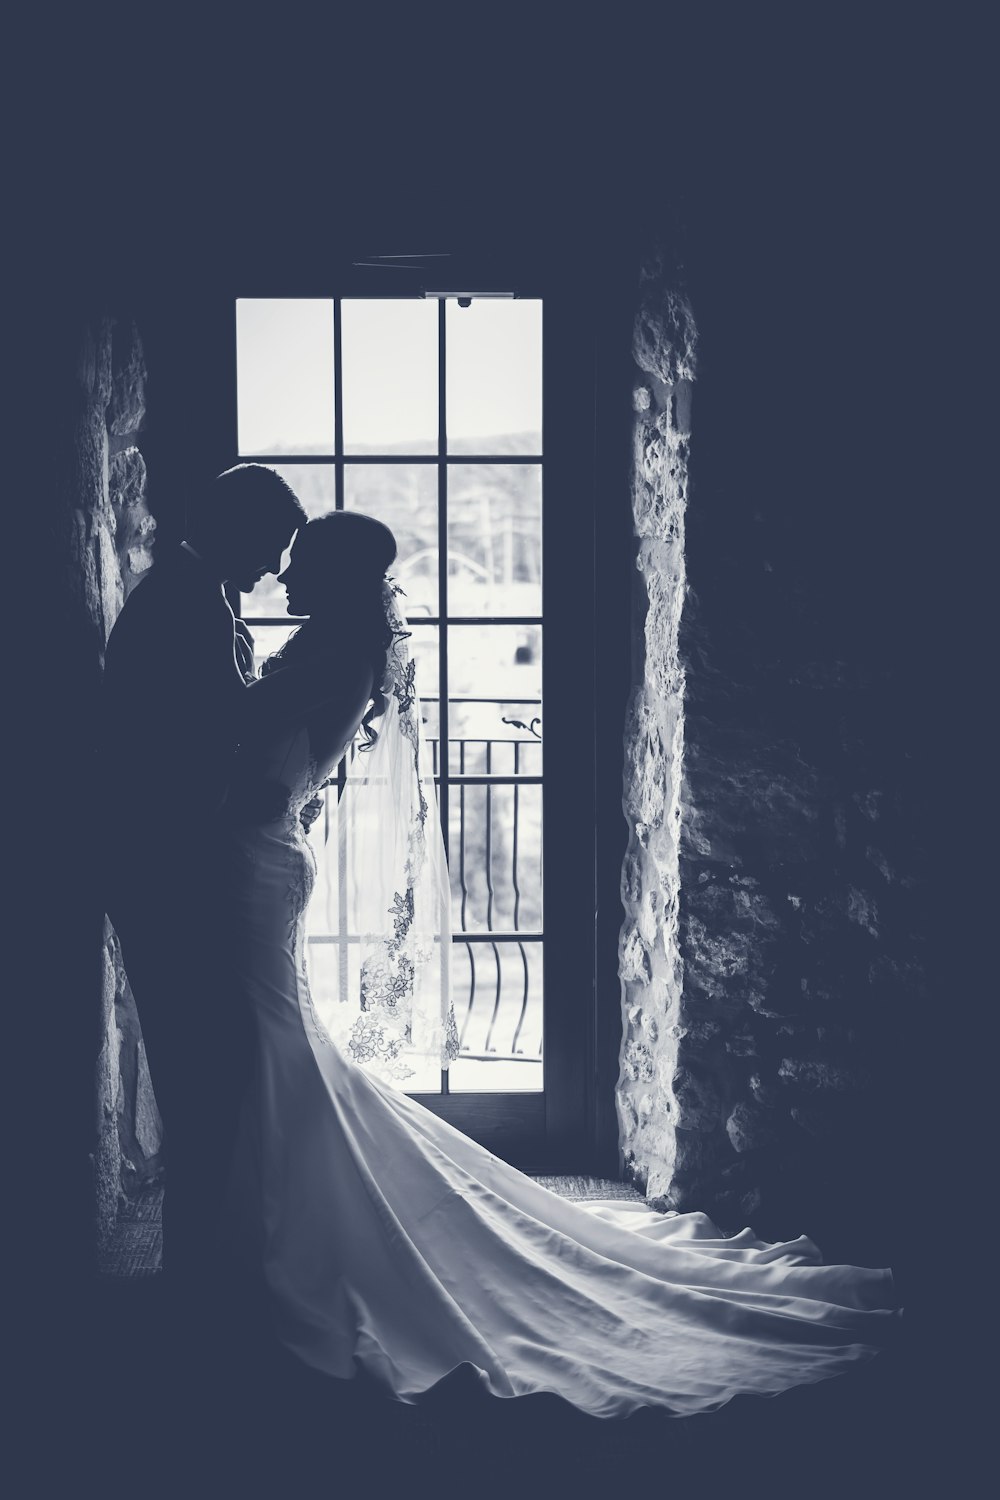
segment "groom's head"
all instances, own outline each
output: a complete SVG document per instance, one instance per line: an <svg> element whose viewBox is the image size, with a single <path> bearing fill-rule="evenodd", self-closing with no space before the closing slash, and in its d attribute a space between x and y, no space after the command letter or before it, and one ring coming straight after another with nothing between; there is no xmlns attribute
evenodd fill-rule
<svg viewBox="0 0 1000 1500"><path fill-rule="evenodd" d="M306 523L306 513L290 486L272 468L247 462L228 469L209 482L200 492L188 526L188 539L218 573L221 578L246 593L267 573L278 573L283 555L297 529Z"/></svg>

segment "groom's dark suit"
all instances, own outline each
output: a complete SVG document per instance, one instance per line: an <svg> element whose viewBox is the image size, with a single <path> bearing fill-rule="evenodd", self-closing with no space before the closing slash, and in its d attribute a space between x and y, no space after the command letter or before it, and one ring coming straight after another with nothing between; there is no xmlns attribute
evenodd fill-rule
<svg viewBox="0 0 1000 1500"><path fill-rule="evenodd" d="M143 1031L152 1080L166 1130L167 1180L164 1208L164 1267L172 1279L203 1283L214 1275L218 1213L229 1167L241 1099L252 1062L252 1023L232 989L228 965L226 800L236 746L237 714L246 683L234 618L221 586L198 557L181 547L165 555L131 593L109 638L104 683L105 765L111 768L106 907L118 934Z"/></svg>

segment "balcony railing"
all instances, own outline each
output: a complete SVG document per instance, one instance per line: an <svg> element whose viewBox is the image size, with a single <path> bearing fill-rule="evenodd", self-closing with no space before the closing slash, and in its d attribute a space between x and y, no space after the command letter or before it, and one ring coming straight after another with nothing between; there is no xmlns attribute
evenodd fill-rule
<svg viewBox="0 0 1000 1500"><path fill-rule="evenodd" d="M461 1051L455 1070L464 1062L534 1064L539 1070L527 1087L540 1088L543 1045L542 902L542 791L539 699L517 700L506 697L473 700L503 708L501 719L510 735L450 737L448 748L449 813L448 844L452 900L453 990ZM309 910L310 970L313 984L336 992L338 935L346 925L337 915L340 904L335 858L323 857L334 825L332 813L339 790L335 784L326 791L327 806L312 835L318 866L317 889ZM435 783L441 780L440 739L427 732ZM428 715L435 715L435 699L422 700Z"/></svg>

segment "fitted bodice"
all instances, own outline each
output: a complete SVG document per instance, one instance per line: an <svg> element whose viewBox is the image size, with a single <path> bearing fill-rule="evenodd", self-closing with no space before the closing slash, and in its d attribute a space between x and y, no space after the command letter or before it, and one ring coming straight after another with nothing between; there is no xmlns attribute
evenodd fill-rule
<svg viewBox="0 0 1000 1500"><path fill-rule="evenodd" d="M327 773L316 763L309 727L299 726L253 752L250 763L254 772L267 782L281 786L287 792L289 813L296 814L315 792Z"/></svg>
<svg viewBox="0 0 1000 1500"><path fill-rule="evenodd" d="M275 811L262 822L273 831L276 825L284 824L291 828L297 828L301 810L333 773L348 746L336 745L333 752L318 750L315 736L307 726L298 726L241 755L240 779L250 788L257 786L267 794L265 805Z"/></svg>

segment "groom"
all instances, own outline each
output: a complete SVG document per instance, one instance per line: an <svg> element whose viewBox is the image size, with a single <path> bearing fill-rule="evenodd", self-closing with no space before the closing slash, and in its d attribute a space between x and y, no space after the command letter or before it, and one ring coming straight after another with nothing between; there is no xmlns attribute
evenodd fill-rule
<svg viewBox="0 0 1000 1500"><path fill-rule="evenodd" d="M226 823L233 815L230 785L241 709L253 674L252 641L226 600L225 583L247 593L267 573L278 573L282 555L307 516L292 490L272 469L243 463L221 474L206 487L181 545L161 557L128 598L108 640L104 683L105 762L114 777L106 880L108 913L116 929L140 1019L155 1094L164 1124L167 1171L163 1221L164 1276L191 1311L223 1286L217 1232L242 1095L253 1063L252 1020L233 989L227 964Z"/></svg>

